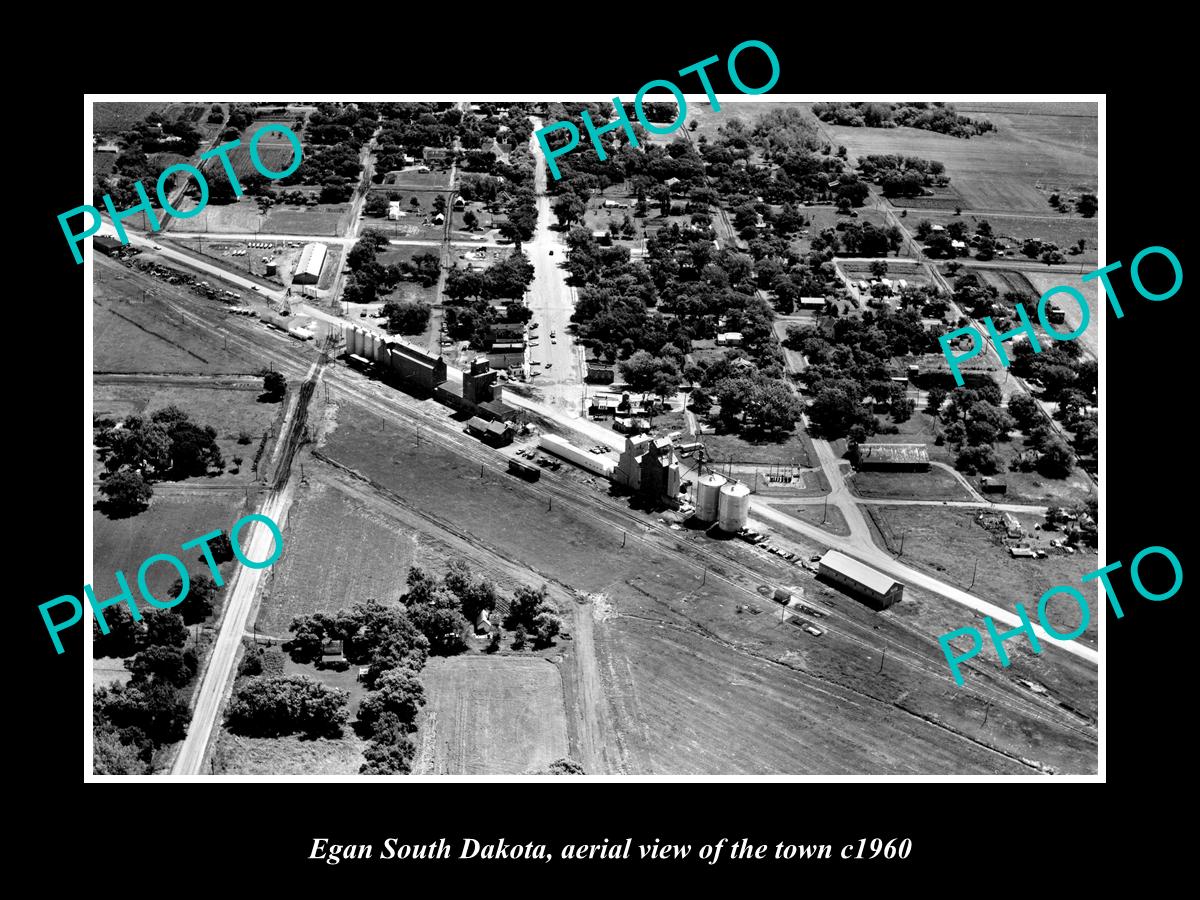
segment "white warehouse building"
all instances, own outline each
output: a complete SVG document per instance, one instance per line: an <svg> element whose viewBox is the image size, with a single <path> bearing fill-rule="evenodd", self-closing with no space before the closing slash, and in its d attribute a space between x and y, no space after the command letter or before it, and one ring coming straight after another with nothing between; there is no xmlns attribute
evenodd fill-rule
<svg viewBox="0 0 1200 900"><path fill-rule="evenodd" d="M324 244L313 242L305 245L297 262L293 276L293 284L316 284L319 280L327 254L327 249Z"/></svg>

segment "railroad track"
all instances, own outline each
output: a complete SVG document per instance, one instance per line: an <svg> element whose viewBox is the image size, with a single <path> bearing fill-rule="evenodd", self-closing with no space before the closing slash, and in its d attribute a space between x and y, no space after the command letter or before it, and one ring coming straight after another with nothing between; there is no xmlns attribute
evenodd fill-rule
<svg viewBox="0 0 1200 900"><path fill-rule="evenodd" d="M581 502L576 486L556 483L553 475L535 486L508 476L495 451L475 441L466 439L455 423L423 407L420 401L346 367L336 365L325 368L324 381L367 409L388 419L400 415L425 425L425 437L442 448L476 462L512 483L515 490L565 505L577 513L645 540L650 537L658 549L680 551L697 568L750 598L757 607L774 612L779 607L756 590L711 567L710 550L720 556L722 569L734 572L757 585L772 578L734 559L719 547L702 549L658 523L647 523L623 505L598 493ZM975 676L971 685L958 688L982 702L1007 708L1093 739L1095 724L1089 717L1030 691L1027 699L1001 690L1028 690L1017 684L981 686L979 681L994 681L996 677L988 668L968 664ZM226 329L230 342L270 359L282 370L304 373L312 362L297 361L306 346L239 321ZM823 620L823 625L843 639L873 653L880 652L878 633L835 609L832 616ZM944 669L904 643L887 643L888 658L937 679L949 677ZM916 643L936 647L939 660L941 652L934 639L892 617L888 623ZM178 314L203 327L213 324L176 302L165 300ZM774 574L785 570L794 578L795 568L765 558L759 561L771 567ZM835 685L855 691L878 702L904 708L848 685L831 680ZM1061 718L1063 711L1088 724L1082 728ZM602 509L608 516L600 515L587 504ZM263 334L274 340L262 342Z"/></svg>

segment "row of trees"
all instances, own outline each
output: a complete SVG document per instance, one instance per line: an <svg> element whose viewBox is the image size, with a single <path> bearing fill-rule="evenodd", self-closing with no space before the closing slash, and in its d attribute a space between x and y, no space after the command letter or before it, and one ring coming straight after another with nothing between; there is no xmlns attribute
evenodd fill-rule
<svg viewBox="0 0 1200 900"><path fill-rule="evenodd" d="M843 126L887 128L906 126L965 138L995 130L995 124L985 119L974 119L958 114L952 105L941 103L823 102L812 105L812 111L820 120Z"/></svg>

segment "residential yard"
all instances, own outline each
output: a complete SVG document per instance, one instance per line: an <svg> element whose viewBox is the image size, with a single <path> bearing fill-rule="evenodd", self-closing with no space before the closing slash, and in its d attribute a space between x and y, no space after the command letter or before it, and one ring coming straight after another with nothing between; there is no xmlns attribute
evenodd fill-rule
<svg viewBox="0 0 1200 900"><path fill-rule="evenodd" d="M894 553L900 549L900 538L903 534L903 561L965 590L975 577L974 593L1007 610L1020 601L1035 619L1038 599L1052 585L1080 586L1080 576L1099 567L1095 551L1081 551L1071 556L1049 547L1049 540L1062 537L1061 532L1034 531L1034 525L1041 522L1041 516L1017 514L1027 536L1023 539L1031 546L1047 549L1049 555L1044 559L1012 558L1005 545L1019 543L976 523L977 510L921 506L863 506L878 544ZM1066 594L1048 604L1048 619L1061 634L1075 630L1081 616L1077 606ZM1088 646L1097 647L1098 621L1095 589L1081 589L1089 601L1090 623L1080 640Z"/></svg>
<svg viewBox="0 0 1200 900"><path fill-rule="evenodd" d="M413 774L449 775L515 775L544 767L569 753L561 676L557 667L543 658L528 656L472 655L430 659L421 673L428 700L418 719L418 755Z"/></svg>
<svg viewBox="0 0 1200 900"><path fill-rule="evenodd" d="M865 207L852 210L856 215L852 216L838 213L833 205L800 205L800 212L810 222L799 236L792 239L791 246L800 253L806 255L811 251L811 240L824 230L830 228L836 229L840 225L855 224L861 226L869 224L882 229L887 227L887 221L884 213L879 210ZM899 257L897 262L903 261L907 257ZM889 257L896 258L889 253Z"/></svg>

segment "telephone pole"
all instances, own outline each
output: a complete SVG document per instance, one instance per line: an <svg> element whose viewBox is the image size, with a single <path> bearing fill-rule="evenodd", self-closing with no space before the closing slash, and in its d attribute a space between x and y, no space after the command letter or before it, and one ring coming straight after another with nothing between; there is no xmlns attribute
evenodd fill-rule
<svg viewBox="0 0 1200 900"><path fill-rule="evenodd" d="M973 573L970 586L969 584L968 589L969 592L974 585L978 567L978 558L975 561Z"/></svg>

